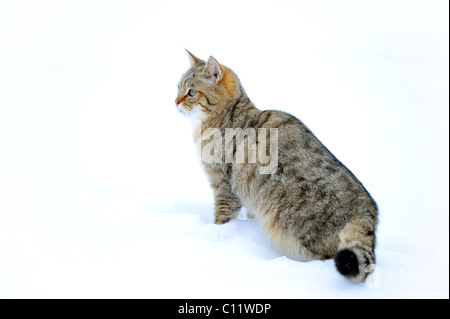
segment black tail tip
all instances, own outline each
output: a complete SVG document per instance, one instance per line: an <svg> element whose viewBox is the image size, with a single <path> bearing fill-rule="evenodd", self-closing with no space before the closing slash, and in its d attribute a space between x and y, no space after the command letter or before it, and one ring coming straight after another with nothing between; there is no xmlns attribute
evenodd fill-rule
<svg viewBox="0 0 450 319"><path fill-rule="evenodd" d="M343 276L348 277L356 277L359 273L359 266L358 259L354 252L348 249L344 249L337 252L334 258L335 264L337 269Z"/></svg>

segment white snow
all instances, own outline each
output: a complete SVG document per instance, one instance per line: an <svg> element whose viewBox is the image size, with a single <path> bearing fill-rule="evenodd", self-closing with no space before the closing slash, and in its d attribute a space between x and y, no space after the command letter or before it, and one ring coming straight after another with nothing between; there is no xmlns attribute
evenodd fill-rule
<svg viewBox="0 0 450 319"><path fill-rule="evenodd" d="M0 12L0 298L449 298L449 93L449 5L447 1L244 1L54 1L1 1ZM213 202L210 188L198 163L191 137L191 122L175 110L176 84L189 65L184 47L205 60L211 55L234 70L240 77L251 99L262 109L278 108L298 116L341 161L361 180L380 206L376 276L366 283L353 285L338 274L332 260L302 263L287 258L271 244L255 220L245 220L245 209L238 219L221 226L213 224Z"/></svg>

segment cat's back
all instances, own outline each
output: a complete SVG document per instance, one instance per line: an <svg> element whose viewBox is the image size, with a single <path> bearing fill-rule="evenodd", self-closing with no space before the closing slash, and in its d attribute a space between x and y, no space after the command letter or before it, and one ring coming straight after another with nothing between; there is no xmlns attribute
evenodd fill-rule
<svg viewBox="0 0 450 319"><path fill-rule="evenodd" d="M258 168L262 163L237 165L235 177L236 185L246 202L256 210L264 210L263 214L276 203L280 206L286 206L294 214L313 214L320 212L320 216L327 216L327 211L336 215L341 211L349 216L365 209L376 210L376 204L364 187L348 168L343 165L315 136L299 119L288 113L274 110L256 112L248 121L247 125L256 129L266 128L266 155L276 154L276 158L271 158L270 162L276 162L276 168L269 174L260 174ZM275 129L277 134L276 152L272 152L271 134L270 129ZM284 210L277 207L277 211Z"/></svg>
<svg viewBox="0 0 450 319"><path fill-rule="evenodd" d="M343 165L319 140L305 124L296 117L286 112L276 110L257 111L247 122L247 126L257 129L265 128L266 136L265 141L270 140L270 129L275 129L277 136L277 170L265 177L264 179L271 177L276 181L289 184L290 183L306 182L330 190L336 190L361 193L365 197L370 197L364 187L348 168ZM266 151L269 155L271 145L267 141L266 146Z"/></svg>
<svg viewBox="0 0 450 319"><path fill-rule="evenodd" d="M277 159L269 159L276 162L276 167L271 174L259 174L258 167L261 163L252 164L250 163L234 165L232 184L248 209L256 215L263 226L280 245L287 249L293 257L306 260L331 257L338 246L338 234L353 217L367 215L376 216L377 211L376 204L360 182L314 135L299 119L287 113L279 111L261 111L255 113L246 124L256 129L266 128L266 134L270 134L268 129L277 129ZM272 154L270 148L272 143L267 143L266 154ZM303 244L298 243L300 237Z"/></svg>

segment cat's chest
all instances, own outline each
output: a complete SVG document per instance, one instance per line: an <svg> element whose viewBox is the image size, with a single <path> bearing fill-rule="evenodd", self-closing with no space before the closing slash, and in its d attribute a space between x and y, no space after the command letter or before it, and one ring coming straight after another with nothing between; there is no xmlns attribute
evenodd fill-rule
<svg viewBox="0 0 450 319"><path fill-rule="evenodd" d="M194 111L191 115L192 136L196 153L199 159L201 159L202 137L202 123L204 120L204 114L200 111Z"/></svg>
<svg viewBox="0 0 450 319"><path fill-rule="evenodd" d="M191 114L190 117L191 120L192 134L195 150L198 157L201 161L202 141L202 136L203 132L202 129L202 125L204 125L208 124L207 121L207 115L199 109L201 108L197 106Z"/></svg>
<svg viewBox="0 0 450 319"><path fill-rule="evenodd" d="M201 159L201 145L202 141L201 136L201 121L198 121L198 123L193 121L192 124L192 135L194 144L195 152L199 159Z"/></svg>

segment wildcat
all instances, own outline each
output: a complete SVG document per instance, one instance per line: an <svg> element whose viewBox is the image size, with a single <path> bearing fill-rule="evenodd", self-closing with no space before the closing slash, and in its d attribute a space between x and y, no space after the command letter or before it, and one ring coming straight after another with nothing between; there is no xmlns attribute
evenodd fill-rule
<svg viewBox="0 0 450 319"><path fill-rule="evenodd" d="M214 219L216 224L223 224L236 217L241 207L245 206L251 217L255 217L273 242L291 257L302 261L334 259L337 271L352 282L362 282L372 273L375 263L375 235L378 219L377 205L365 188L358 180L313 134L300 120L285 112L270 110L260 111L249 99L235 73L212 57L205 62L187 51L191 66L183 75L178 85L178 93L175 101L178 111L192 118L194 142L200 152L212 140L201 137L206 130L213 129L225 135L227 129L268 129L276 129L278 137L277 167L271 174L261 174L257 169L263 165L259 162L251 162L247 153L243 163L225 161L225 153L218 157L222 161L206 161L202 159L202 164L213 190L215 204ZM247 146L257 146L258 142L247 137L243 138ZM232 142L224 147L235 155L237 147Z"/></svg>

